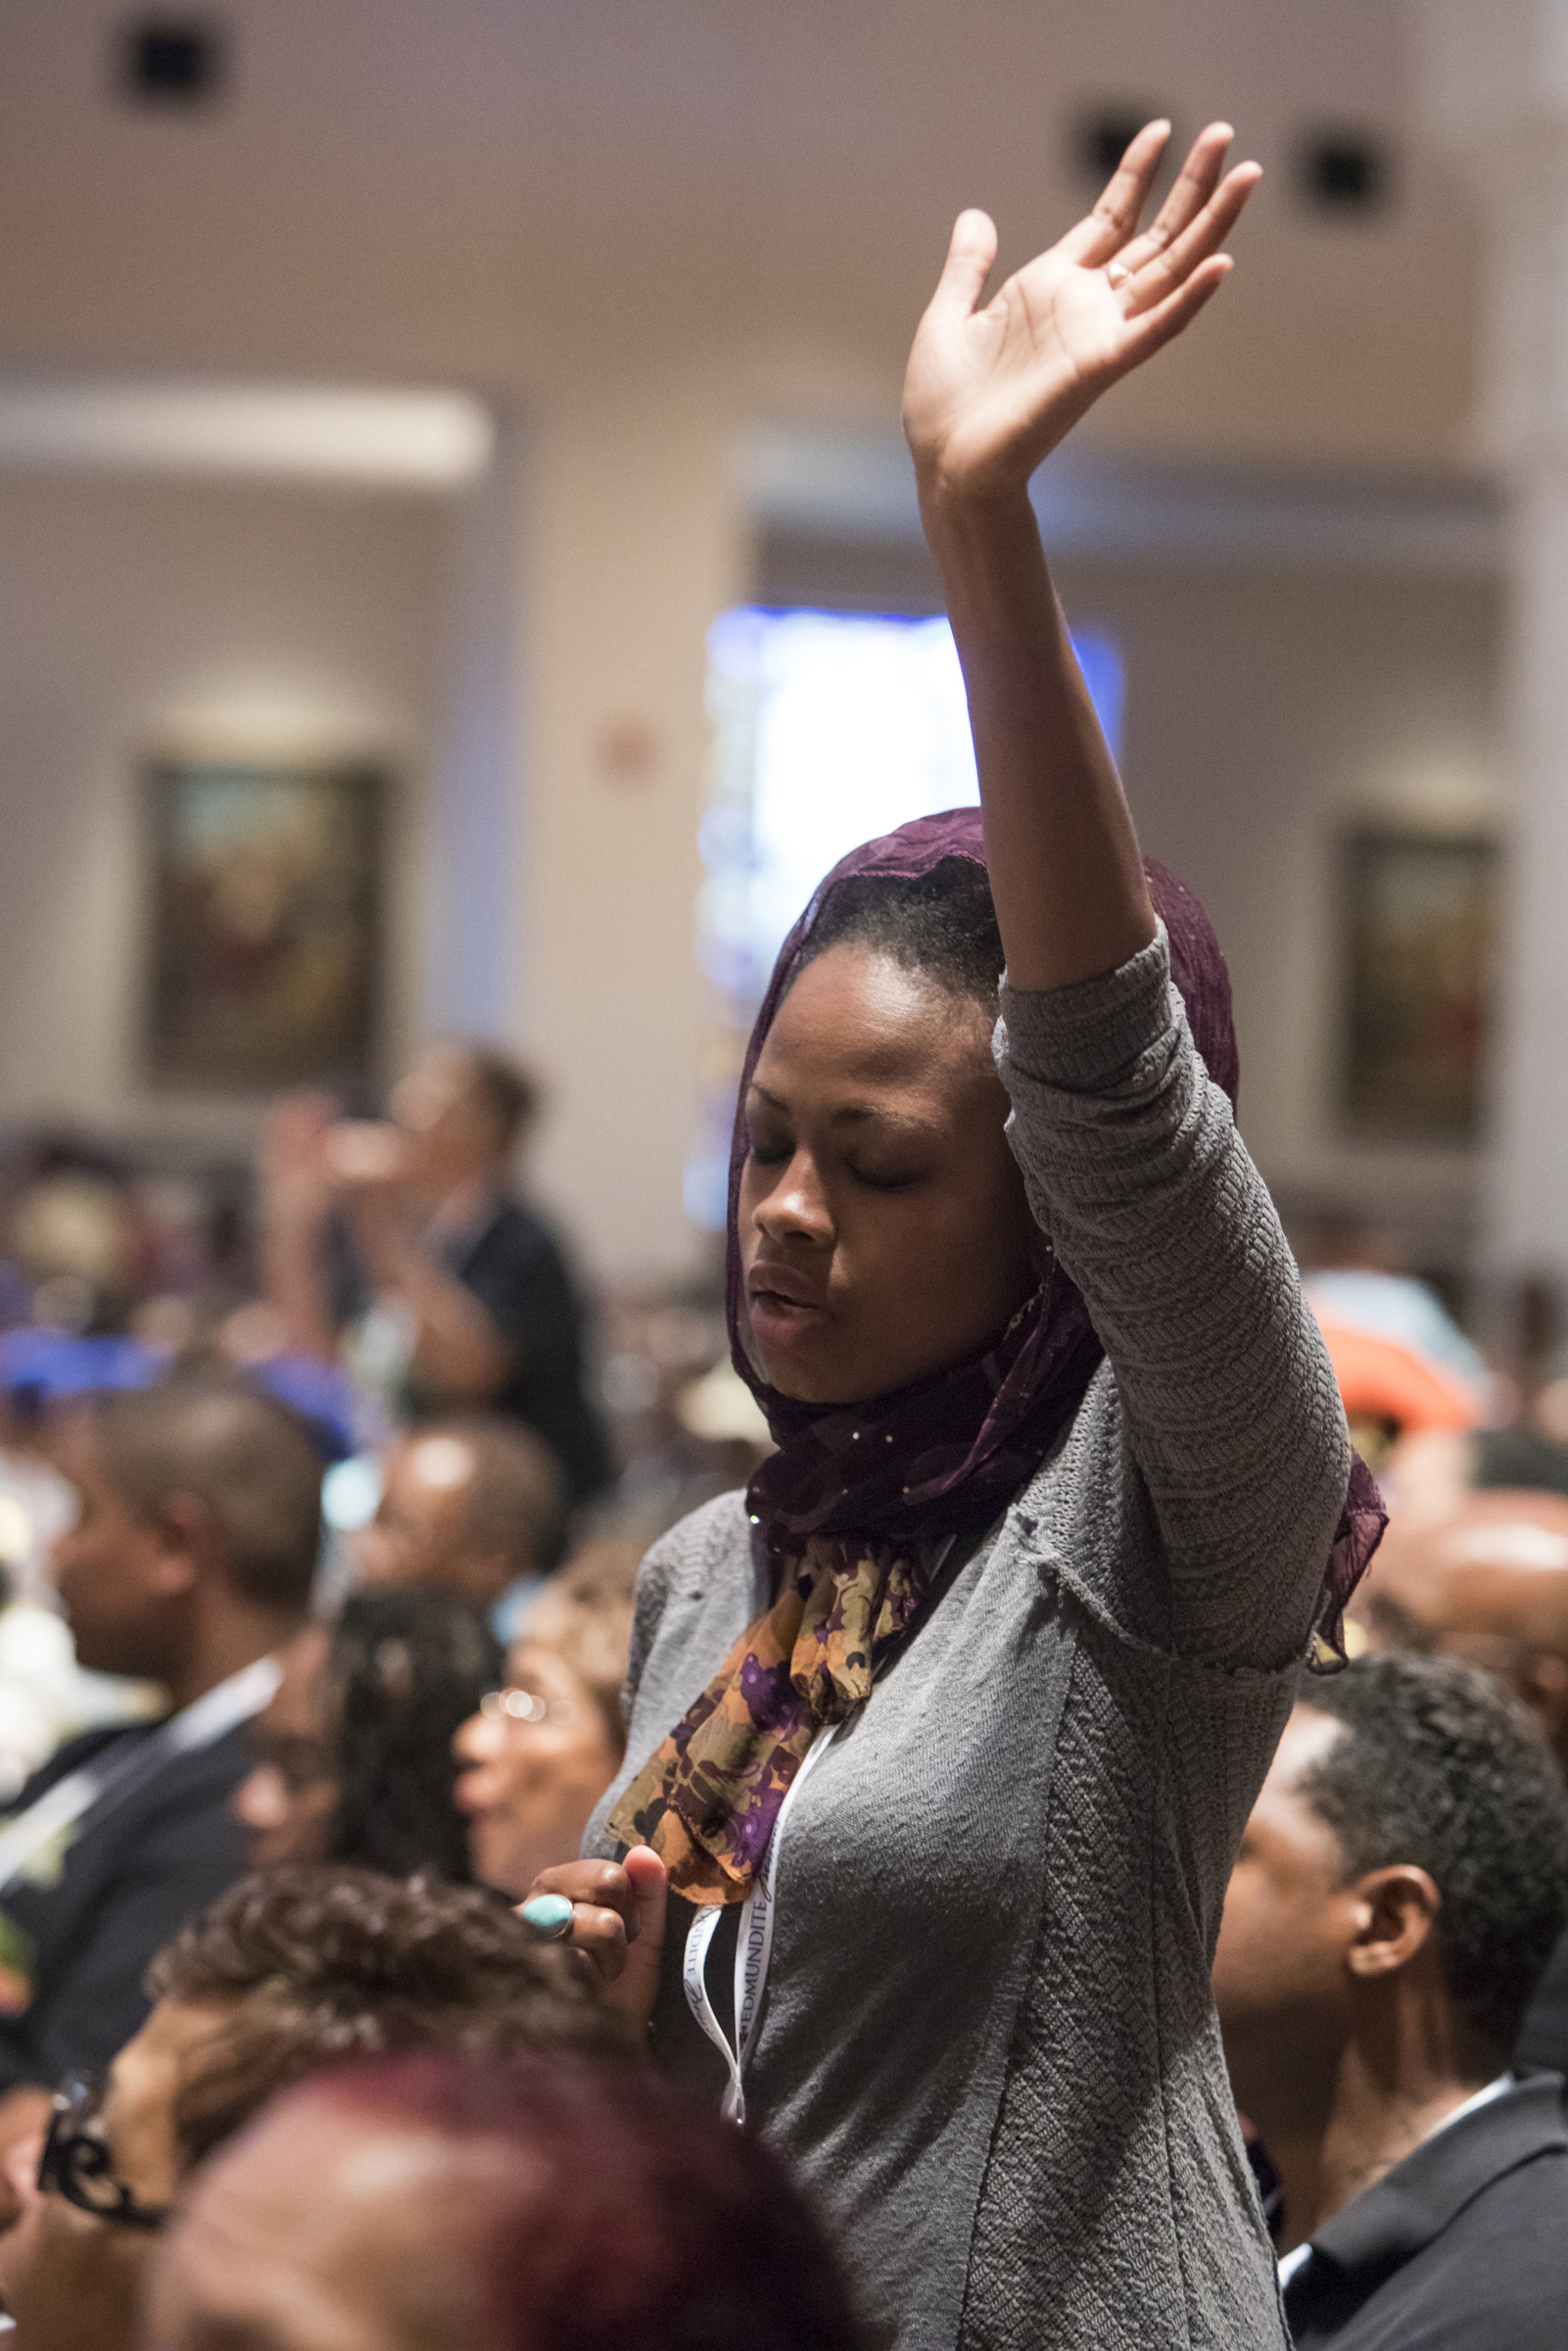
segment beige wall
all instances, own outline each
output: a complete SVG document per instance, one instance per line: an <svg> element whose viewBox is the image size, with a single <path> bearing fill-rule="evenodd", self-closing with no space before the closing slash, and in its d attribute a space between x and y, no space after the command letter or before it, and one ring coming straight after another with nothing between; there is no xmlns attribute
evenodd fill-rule
<svg viewBox="0 0 1568 2351"><path fill-rule="evenodd" d="M1242 1060L1241 1125L1256 1157L1288 1205L1339 1205L1368 1216L1422 1257L1450 1258L1470 1234L1481 1168L1475 1152L1376 1147L1345 1134L1335 1100L1340 1008L1338 849L1345 831L1361 820L1391 818L1436 828L1508 820L1500 727L1502 595L1494 581L1392 573L1123 568L1079 563L1061 567L1063 589L1074 617L1107 622L1120 641L1128 669L1125 774L1144 842L1201 892L1214 920L1233 974Z"/></svg>
<svg viewBox="0 0 1568 2351"><path fill-rule="evenodd" d="M706 756L702 639L713 614L751 590L753 557L733 463L735 416L677 379L597 387L512 434L502 467L462 517L438 501L210 486L0 479L0 1118L48 1115L238 1141L255 1109L150 1094L136 1065L141 933L137 756L178 741L384 749L401 783L392 881L390 1058L445 1026L486 1030L535 1056L551 1091L537 1178L599 1272L622 1277L681 1270L696 1253L680 1203L702 1030L691 940ZM1477 1171L1467 1154L1379 1152L1342 1136L1335 1118L1335 848L1348 822L1397 812L1434 823L1505 813L1496 736L1499 591L1478 579L1076 561L1060 568L1072 612L1113 629L1127 660L1126 771L1144 838L1206 896L1232 964L1244 1059L1243 1128L1287 1200L1360 1202L1405 1226L1417 1251L1449 1249L1471 1218ZM647 762L627 774L605 752L629 721L645 734ZM454 695L473 741L454 743Z"/></svg>
<svg viewBox="0 0 1568 2351"><path fill-rule="evenodd" d="M433 696L436 626L446 516L437 504L230 487L0 477L0 1119L63 1117L123 1131L151 1127L216 1141L247 1130L245 1107L150 1093L138 1063L143 930L139 760L171 746L371 751L385 757L398 780L392 841L389 1051L399 1054L418 1022L421 964L416 849Z"/></svg>
<svg viewBox="0 0 1568 2351"><path fill-rule="evenodd" d="M519 1034L548 1080L553 1113L541 1137L537 1174L543 1193L573 1224L596 1264L623 1276L686 1267L693 1251L681 1201L700 1042L693 917L701 873L696 837L705 787L705 631L715 615L747 592L746 534L731 464L728 415L688 379L645 375L600 381L542 418L530 456L534 525L525 588L524 808L516 896L523 936ZM619 731L642 738L646 764L614 758Z"/></svg>
<svg viewBox="0 0 1568 2351"><path fill-rule="evenodd" d="M1405 0L1200 0L1180 10L1122 0L1096 8L828 0L603 0L577 10L507 0L233 0L234 88L209 117L132 115L111 102L100 0L59 0L14 27L0 206L26 230L0 243L0 367L473 385L509 417L506 464L465 508L256 491L0 481L0 1106L214 1123L217 1113L147 1100L131 1055L135 919L131 771L137 747L182 713L237 716L235 680L257 670L309 729L385 740L414 782L396 885L394 1044L434 1026L491 1027L540 1059L554 1095L538 1178L601 1268L626 1273L689 1260L679 1188L699 1038L690 936L704 761L703 631L750 580L750 530L734 456L752 419L889 423L908 338L961 203L990 205L1011 263L1087 200L1069 166L1069 126L1083 106L1126 93L1169 108L1183 133L1223 108L1269 172L1239 242L1240 269L1197 334L1096 411L1090 446L1164 459L1451 470L1470 452L1478 242L1473 203L1411 119ZM1491 797L1492 601L1476 588L1079 568L1079 587L1123 635L1132 680L1128 766L1148 833L1214 897L1241 989L1249 1131L1282 1182L1361 1184L1377 1172L1326 1126L1332 840L1342 810L1407 795ZM1303 125L1350 120L1385 132L1397 159L1396 202L1356 225L1307 215L1292 192ZM1458 1216L1471 1172L1425 1159L1399 1179ZM623 720L646 733L646 767L617 775L602 741Z"/></svg>

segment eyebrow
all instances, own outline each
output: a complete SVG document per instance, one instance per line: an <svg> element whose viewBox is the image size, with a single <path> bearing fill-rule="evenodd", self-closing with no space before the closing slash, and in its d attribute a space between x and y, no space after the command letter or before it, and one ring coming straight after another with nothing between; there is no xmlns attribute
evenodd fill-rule
<svg viewBox="0 0 1568 2351"><path fill-rule="evenodd" d="M938 1124L914 1114L867 1104L850 1104L836 1110L830 1116L830 1126L838 1127L874 1120L914 1129L938 1136L944 1131ZM791 1115L787 1104L753 1079L749 1090L784 1117Z"/></svg>

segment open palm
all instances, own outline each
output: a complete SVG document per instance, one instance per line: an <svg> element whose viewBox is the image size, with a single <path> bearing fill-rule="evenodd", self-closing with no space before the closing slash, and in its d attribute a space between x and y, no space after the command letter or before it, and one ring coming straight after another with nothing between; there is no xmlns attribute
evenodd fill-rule
<svg viewBox="0 0 1568 2351"><path fill-rule="evenodd" d="M1138 221L1169 131L1157 121L1138 133L1092 212L1053 247L1011 276L984 308L975 307L996 254L996 230L986 214L970 210L959 216L941 279L915 337L903 394L905 428L922 477L954 488L986 491L1021 485L1096 398L1185 327L1222 282L1231 263L1218 251L1261 172L1250 163L1221 175L1232 132L1222 122L1209 126L1195 143L1174 187L1149 229L1138 234Z"/></svg>

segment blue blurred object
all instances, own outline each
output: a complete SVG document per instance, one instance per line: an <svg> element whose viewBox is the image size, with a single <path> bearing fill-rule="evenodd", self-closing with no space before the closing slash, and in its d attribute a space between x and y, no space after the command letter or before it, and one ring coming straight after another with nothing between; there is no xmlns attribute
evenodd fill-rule
<svg viewBox="0 0 1568 2351"><path fill-rule="evenodd" d="M339 1463L358 1451L355 1431L355 1397L351 1381L340 1368L309 1356L283 1353L248 1367L244 1376L308 1421L324 1461Z"/></svg>
<svg viewBox="0 0 1568 2351"><path fill-rule="evenodd" d="M375 1456L359 1452L340 1461L325 1472L322 1489L322 1511L327 1526L337 1535L356 1533L372 1519L380 1503L383 1483L380 1464Z"/></svg>
<svg viewBox="0 0 1568 2351"><path fill-rule="evenodd" d="M106 1389L145 1388L155 1383L166 1367L167 1357L131 1337L111 1335L83 1336L54 1329L26 1326L0 1333L0 1389L15 1403L39 1409L73 1396Z"/></svg>
<svg viewBox="0 0 1568 2351"><path fill-rule="evenodd" d="M155 1384L169 1370L170 1357L135 1338L121 1335L79 1336L59 1330L29 1326L0 1332L0 1390L20 1410L37 1412L74 1396L113 1389L143 1389ZM353 1388L344 1372L311 1357L284 1354L247 1367L242 1375L252 1386L276 1398L307 1421L324 1462L338 1463L355 1452Z"/></svg>
<svg viewBox="0 0 1568 2351"><path fill-rule="evenodd" d="M494 1604L489 1613L491 1629L503 1648L509 1648L519 1635L523 1619L534 1602L545 1589L548 1579L545 1574L527 1574L517 1577Z"/></svg>

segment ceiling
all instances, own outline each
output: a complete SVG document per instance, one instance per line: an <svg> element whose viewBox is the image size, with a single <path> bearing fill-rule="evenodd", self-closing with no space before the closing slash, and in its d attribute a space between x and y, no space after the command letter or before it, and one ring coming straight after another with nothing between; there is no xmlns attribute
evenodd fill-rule
<svg viewBox="0 0 1568 2351"><path fill-rule="evenodd" d="M1072 163L1071 125L1103 104L1170 112L1181 135L1223 112L1268 175L1237 244L1241 266L1204 336L1147 383L1129 384L1106 432L1147 449L1445 468L1466 456L1477 238L1464 189L1422 146L1411 120L1404 0L228 0L233 84L209 113L132 111L116 95L111 58L127 10L95 0L0 0L0 360L32 366L200 368L527 386L555 366L683 364L704 350L781 398L790 381L843 379L883 400L959 206L978 200L999 217L1006 262L1058 230L1087 199ZM1393 201L1365 222L1322 216L1299 201L1293 160L1306 130L1345 124L1385 138L1395 161Z"/></svg>

